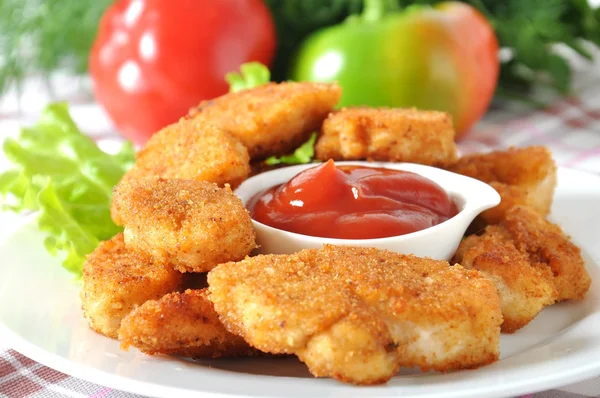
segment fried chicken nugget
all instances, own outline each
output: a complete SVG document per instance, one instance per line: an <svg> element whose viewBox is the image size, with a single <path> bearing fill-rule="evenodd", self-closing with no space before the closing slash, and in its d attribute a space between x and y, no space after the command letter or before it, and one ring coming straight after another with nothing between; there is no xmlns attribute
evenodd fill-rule
<svg viewBox="0 0 600 398"><path fill-rule="evenodd" d="M357 160L364 159L384 161L410 162L443 167L454 163L457 158L456 146L454 141L455 133L450 115L442 112L410 109L362 108L347 108L330 114L323 124L315 149L316 157L324 161L331 159L338 160Z"/></svg>
<svg viewBox="0 0 600 398"><path fill-rule="evenodd" d="M207 298L208 293L206 289L199 290L187 290L183 293L170 293L158 300L150 300L134 310L122 321L119 331L119 339L122 343L123 350L133 346L150 355L162 354L212 358L236 356L247 356L257 354L258 351L250 347L243 339L228 332L220 322L211 302Z"/></svg>
<svg viewBox="0 0 600 398"><path fill-rule="evenodd" d="M567 237L559 226L552 223L536 212L525 206L515 206L508 211L502 225L510 235L517 248L529 255L529 261L537 266L539 264L547 266L553 273L553 282L558 294L557 301L583 299L591 284L591 280L585 268L580 249Z"/></svg>
<svg viewBox="0 0 600 398"><path fill-rule="evenodd" d="M557 298L557 292L552 281L553 276L551 270L546 267L536 267L531 264L527 255L516 248L510 237L501 226L489 226L482 236L473 235L466 238L459 247L454 259L464 267L468 269L478 269L492 281L496 287L500 298L503 321L501 328L502 332L511 333L523 327L533 320L544 307L553 304Z"/></svg>
<svg viewBox="0 0 600 398"><path fill-rule="evenodd" d="M500 297L504 321L501 331L511 333L530 323L543 308L556 302L571 299L582 299L590 286L591 282L578 248L567 238L559 227L551 223L535 211L523 206L515 206L507 211L505 219L498 225L489 225L481 236L472 235L461 242L454 259L466 268L473 268L481 271L493 281L497 288Z"/></svg>
<svg viewBox="0 0 600 398"><path fill-rule="evenodd" d="M490 182L489 185L493 187L499 194L501 198L500 204L481 213L478 217L483 223L485 225L499 224L504 219L507 211L512 207L522 205L527 206L531 200L536 200L526 193L528 192L516 185L510 185L498 182ZM547 209L538 207L538 211L545 213Z"/></svg>
<svg viewBox="0 0 600 398"><path fill-rule="evenodd" d="M228 187L220 188L215 184L203 181L187 180L169 180L161 178L154 178L121 183L115 188L111 210L112 217L116 224L124 226L125 241L128 248L149 253L157 260L171 263L180 272L204 272L223 262L241 260L255 248L255 235L250 216L240 199Z"/></svg>
<svg viewBox="0 0 600 398"><path fill-rule="evenodd" d="M240 184L250 174L250 169L248 152L244 145L236 138L230 134L202 121L182 119L178 122L170 125L153 135L143 148L136 156L136 161L132 168L123 177L122 181L129 181L151 177L160 177L172 179L190 179L214 182L222 187L227 183L234 187Z"/></svg>
<svg viewBox="0 0 600 398"><path fill-rule="evenodd" d="M251 159L261 159L269 156L289 153L310 137L311 133L318 130L325 118L341 98L341 88L336 84L301 82L285 82L280 84L272 83L254 88L224 95L215 99L203 102L198 106L190 110L187 118L213 124L237 137L248 149Z"/></svg>
<svg viewBox="0 0 600 398"><path fill-rule="evenodd" d="M451 266L446 262L415 257L377 249L326 245L323 249L308 249L292 255L261 255L238 262L219 265L208 274L210 299L226 328L263 352L296 354L316 377L330 377L357 384L374 384L386 382L403 366L444 371L481 366L497 361L501 318L499 299L493 284L479 272Z"/></svg>
<svg viewBox="0 0 600 398"><path fill-rule="evenodd" d="M80 294L84 315L92 329L99 333L112 338L116 338L122 319L136 307L151 299L157 299L168 293L177 291L183 283L183 274L174 270L171 266L154 262L151 257L143 253L131 251L125 247L123 234L120 233L111 239L100 243L97 249L88 256L83 266L83 284Z"/></svg>
<svg viewBox="0 0 600 398"><path fill-rule="evenodd" d="M515 205L526 205L545 216L550 212L557 177L556 166L548 149L540 146L533 146L524 148L510 148L505 151L497 151L488 153L467 155L459 159L449 170L464 175L489 183L494 183L494 187L500 193L502 200L500 205L483 213L481 217L491 224L499 222L504 216L505 211Z"/></svg>

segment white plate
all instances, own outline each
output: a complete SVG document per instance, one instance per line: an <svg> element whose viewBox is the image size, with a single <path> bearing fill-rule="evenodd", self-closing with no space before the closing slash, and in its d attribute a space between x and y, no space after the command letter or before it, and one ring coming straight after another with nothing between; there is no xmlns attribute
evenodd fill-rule
<svg viewBox="0 0 600 398"><path fill-rule="evenodd" d="M586 252L586 265L594 281L585 301L560 304L546 309L529 325L513 335L503 335L501 341L501 361L481 369L444 374L429 373L420 374L411 370L403 371L384 386L356 388L333 380L312 378L301 363L294 359L248 359L204 361L196 364L175 358L146 356L134 350L122 353L117 342L93 333L87 326L81 315L77 286L60 266L58 260L49 257L43 249L41 236L31 222L10 237L0 249L0 337L3 343L39 362L68 374L114 388L155 397L283 397L317 396L338 397L376 397L393 396L431 398L504 397L545 390L600 375L600 270L600 177L561 168L552 216Z"/></svg>

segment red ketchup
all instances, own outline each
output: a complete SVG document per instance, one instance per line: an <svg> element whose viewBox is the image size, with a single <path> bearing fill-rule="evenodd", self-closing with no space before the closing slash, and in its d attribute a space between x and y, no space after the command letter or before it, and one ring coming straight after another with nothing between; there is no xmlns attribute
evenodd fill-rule
<svg viewBox="0 0 600 398"><path fill-rule="evenodd" d="M381 238L401 235L425 229L443 222L457 214L457 207L444 190L434 182L415 173L390 169L355 166L337 166L331 160L321 165L301 172L287 183L273 187L253 198L249 207L253 219L275 228L306 235L330 238L355 239Z"/></svg>

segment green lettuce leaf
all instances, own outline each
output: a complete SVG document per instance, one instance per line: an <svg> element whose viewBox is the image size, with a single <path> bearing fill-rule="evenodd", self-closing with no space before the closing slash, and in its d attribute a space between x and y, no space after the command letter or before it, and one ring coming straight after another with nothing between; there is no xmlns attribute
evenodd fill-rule
<svg viewBox="0 0 600 398"><path fill-rule="evenodd" d="M13 164L14 168L0 174L0 196L4 199L2 208L18 212L37 211L39 229L46 234L44 245L52 255L65 254L63 266L76 276L80 276L85 256L95 249L100 241L108 239L122 230L111 221L110 208L112 189L134 162L135 152L131 143L125 143L117 154L108 154L99 149L93 141L79 130L70 116L66 104L57 103L47 106L36 125L22 129L18 139L7 139L3 145L4 154Z"/></svg>
<svg viewBox="0 0 600 398"><path fill-rule="evenodd" d="M240 73L236 72L231 72L226 74L225 79L229 84L230 88L230 92L236 92L266 84L270 82L270 71L266 66L258 62L251 62L240 65Z"/></svg>
<svg viewBox="0 0 600 398"><path fill-rule="evenodd" d="M270 157L265 160L265 164L271 166L271 165L286 164L304 164L309 163L313 160L314 154L314 145L317 137L317 133L313 133L308 141L307 141L295 150L293 154L289 155L285 155L280 157Z"/></svg>

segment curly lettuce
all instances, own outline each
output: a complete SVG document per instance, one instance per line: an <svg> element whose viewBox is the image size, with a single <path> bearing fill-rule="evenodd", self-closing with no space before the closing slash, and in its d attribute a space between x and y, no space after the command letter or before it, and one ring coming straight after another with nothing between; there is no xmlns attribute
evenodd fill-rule
<svg viewBox="0 0 600 398"><path fill-rule="evenodd" d="M273 156L265 159L264 163L269 166L281 164L289 164L289 165L310 163L314 157L314 147L317 135L317 133L313 133L309 139L299 147L290 155L284 155L280 157L275 157Z"/></svg>
<svg viewBox="0 0 600 398"><path fill-rule="evenodd" d="M46 107L37 123L31 127L23 128L18 138L5 140L3 150L7 159L13 164L13 168L0 174L0 195L3 199L2 208L17 212L36 211L39 229L45 233L44 246L53 255L64 254L63 266L77 277L81 276L82 266L86 256L96 248L100 241L108 239L122 230L111 221L110 208L112 189L134 162L135 152L131 143L124 143L118 154L108 154L99 149L92 139L81 132L71 118L66 103L55 103Z"/></svg>
<svg viewBox="0 0 600 398"><path fill-rule="evenodd" d="M266 66L258 62L249 62L241 65L240 72L230 72L226 74L225 79L228 83L230 92L236 92L252 88L266 84L270 82L270 71Z"/></svg>

